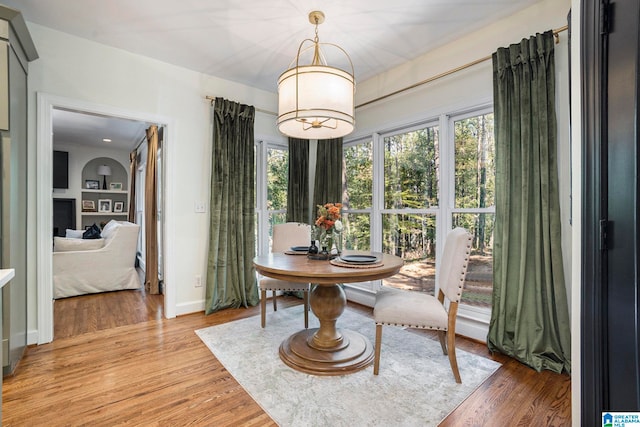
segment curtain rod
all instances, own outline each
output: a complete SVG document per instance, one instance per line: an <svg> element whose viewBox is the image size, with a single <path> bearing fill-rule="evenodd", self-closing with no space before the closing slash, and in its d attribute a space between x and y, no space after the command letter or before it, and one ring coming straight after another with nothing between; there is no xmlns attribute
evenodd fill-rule
<svg viewBox="0 0 640 427"><path fill-rule="evenodd" d="M452 69L436 75L406 87L370 100L355 106L356 109L379 101L406 91L423 85L465 69L486 61L492 59L492 54ZM553 30L553 35L554 35L556 44L559 43L559 33L568 30L568 25Z"/></svg>
<svg viewBox="0 0 640 427"><path fill-rule="evenodd" d="M277 113L267 110L262 109L257 107L253 107L255 108L255 111L275 116L279 115ZM212 106L216 98L215 96L211 96L207 95L206 97L205 95L205 99L210 100L211 104Z"/></svg>
<svg viewBox="0 0 640 427"><path fill-rule="evenodd" d="M145 136L143 136L141 140L137 145L134 150L135 151L137 152L138 148L147 140L146 131L145 129ZM149 128L151 126L150 124Z"/></svg>
<svg viewBox="0 0 640 427"><path fill-rule="evenodd" d="M355 109L380 101L387 98L434 81L441 78L473 66L491 59L492 55L489 55L452 69L436 75L411 85L365 102L355 106ZM559 33L568 30L568 25L552 30L554 35L556 44L559 43ZM279 115L271 111L255 108L256 111L276 116ZM212 96L206 96L205 98L213 103L216 97Z"/></svg>
<svg viewBox="0 0 640 427"><path fill-rule="evenodd" d="M141 140L137 145L134 150L135 151L137 152L138 148L143 144L144 141L145 143L146 137L147 136L143 136Z"/></svg>

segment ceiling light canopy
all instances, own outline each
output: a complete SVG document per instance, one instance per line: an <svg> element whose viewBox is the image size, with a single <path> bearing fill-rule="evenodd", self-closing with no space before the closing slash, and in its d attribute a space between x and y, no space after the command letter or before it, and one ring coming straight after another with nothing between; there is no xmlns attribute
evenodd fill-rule
<svg viewBox="0 0 640 427"><path fill-rule="evenodd" d="M334 44L318 42L318 25L324 21L324 14L318 10L309 13L309 21L315 25L315 39L304 39L299 47L298 52L289 69L282 73L278 80L279 106L277 124L279 131L290 137L305 139L327 139L343 137L354 130L354 105L355 83L353 65L349 56L344 49ZM351 68L350 72L328 65L321 46L329 46L337 49L345 55ZM313 56L310 65L301 65L301 55L307 52L312 52Z"/></svg>

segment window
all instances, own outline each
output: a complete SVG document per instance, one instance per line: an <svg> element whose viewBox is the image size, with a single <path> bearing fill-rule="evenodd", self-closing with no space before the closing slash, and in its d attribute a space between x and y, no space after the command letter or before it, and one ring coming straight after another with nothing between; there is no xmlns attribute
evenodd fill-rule
<svg viewBox="0 0 640 427"><path fill-rule="evenodd" d="M345 181L342 222L344 226L343 237L343 248L355 250L370 250L371 246L370 232L371 212L373 192L373 147L372 140L348 145L343 149L345 164Z"/></svg>
<svg viewBox="0 0 640 427"><path fill-rule="evenodd" d="M434 294L438 246L453 227L462 226L473 235L473 247L462 299L461 314L467 306L472 311L466 316L485 316L491 304L493 260L492 256L495 213L495 177L493 127L493 114L488 110L477 110L469 114L454 116L443 115L435 122L383 135L374 134L371 140L349 142L344 148L346 185L343 215L345 226L345 248L378 251L402 256L405 263L400 273L383 281L383 285ZM376 284L347 284L351 288L374 292Z"/></svg>
<svg viewBox="0 0 640 427"><path fill-rule="evenodd" d="M384 138L384 209L423 209L438 205L438 127L434 126Z"/></svg>
<svg viewBox="0 0 640 427"><path fill-rule="evenodd" d="M493 115L490 110L477 110L471 113L452 116L442 115L438 119L421 125L346 143L343 149L345 169L343 209L343 249L380 251L402 256L405 263L400 273L383 281L384 285L434 294L436 269L441 242L452 227L461 226L473 233L473 247L460 312L466 316L486 316L491 305L493 258L493 233L495 218L495 146L493 138ZM273 224L286 222L288 165L287 147L271 144L260 144L262 171L258 175L263 177L258 198L262 242L260 246L263 254L269 250ZM381 282L346 284L352 290L371 294ZM370 299L363 298L363 303L370 303Z"/></svg>
<svg viewBox="0 0 640 427"><path fill-rule="evenodd" d="M266 201L268 220L268 235L272 236L273 225L286 222L287 196L288 182L288 150L281 148L267 147L267 188Z"/></svg>
<svg viewBox="0 0 640 427"><path fill-rule="evenodd" d="M486 308L491 307L493 260L492 256L495 215L495 148L493 128L493 113L487 113L453 120L454 134L454 207L452 211L452 227L460 226L466 228L473 236L471 257L468 267L465 285L461 300L462 304Z"/></svg>
<svg viewBox="0 0 640 427"><path fill-rule="evenodd" d="M398 275L383 281L384 285L424 292L434 293L435 283L435 267L436 255L435 251L437 216L439 201L439 127L435 125L385 137L382 142L384 154L384 193L382 203L382 251L404 257L405 264Z"/></svg>
<svg viewBox="0 0 640 427"><path fill-rule="evenodd" d="M286 222L286 211L288 179L288 151L286 146L264 141L255 141L255 149L256 197L256 253L260 255L270 252L273 225Z"/></svg>

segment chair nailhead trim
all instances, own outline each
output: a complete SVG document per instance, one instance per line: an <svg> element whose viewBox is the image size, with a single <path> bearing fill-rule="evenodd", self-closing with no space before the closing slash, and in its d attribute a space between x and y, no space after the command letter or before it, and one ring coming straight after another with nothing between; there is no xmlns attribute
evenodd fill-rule
<svg viewBox="0 0 640 427"><path fill-rule="evenodd" d="M428 326L421 326L406 324L393 323L381 322L376 322L376 325L384 325L402 327L421 329L439 330L443 330L446 331L447 329L446 327Z"/></svg>

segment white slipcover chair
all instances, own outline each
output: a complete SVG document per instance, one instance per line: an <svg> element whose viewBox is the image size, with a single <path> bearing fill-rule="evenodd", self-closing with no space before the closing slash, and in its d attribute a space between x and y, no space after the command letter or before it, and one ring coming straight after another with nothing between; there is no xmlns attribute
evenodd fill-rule
<svg viewBox="0 0 640 427"><path fill-rule="evenodd" d="M140 289L142 285L135 264L136 254L140 225L124 221L111 220L103 229L101 239L54 238L54 250L52 259L53 287L53 295L55 299L87 294L130 289Z"/></svg>
<svg viewBox="0 0 640 427"><path fill-rule="evenodd" d="M383 288L377 292L373 315L376 325L376 336L374 360L374 375L379 373L382 331L383 325L389 325L413 328L437 330L441 346L444 354L448 354L450 365L457 383L461 383L455 352L455 327L457 310L465 280L471 248L471 235L463 228L457 227L447 235L436 281L439 289L437 298L433 295L412 291L406 291L393 288ZM445 300L449 300L449 306L447 311Z"/></svg>
<svg viewBox="0 0 640 427"><path fill-rule="evenodd" d="M290 250L295 246L308 246L310 243L311 225L295 222L290 222L283 224L278 224L273 226L272 246L271 252L276 253L283 253ZM289 292L302 291L304 302L304 316L305 328L308 328L309 295L310 283L299 283L280 280L267 277L262 277L259 282L259 286L261 293L261 327L264 328L266 323L266 305L267 291L272 291L273 307L275 312L277 308L276 291L282 291ZM305 256L303 255L289 255L292 256Z"/></svg>

